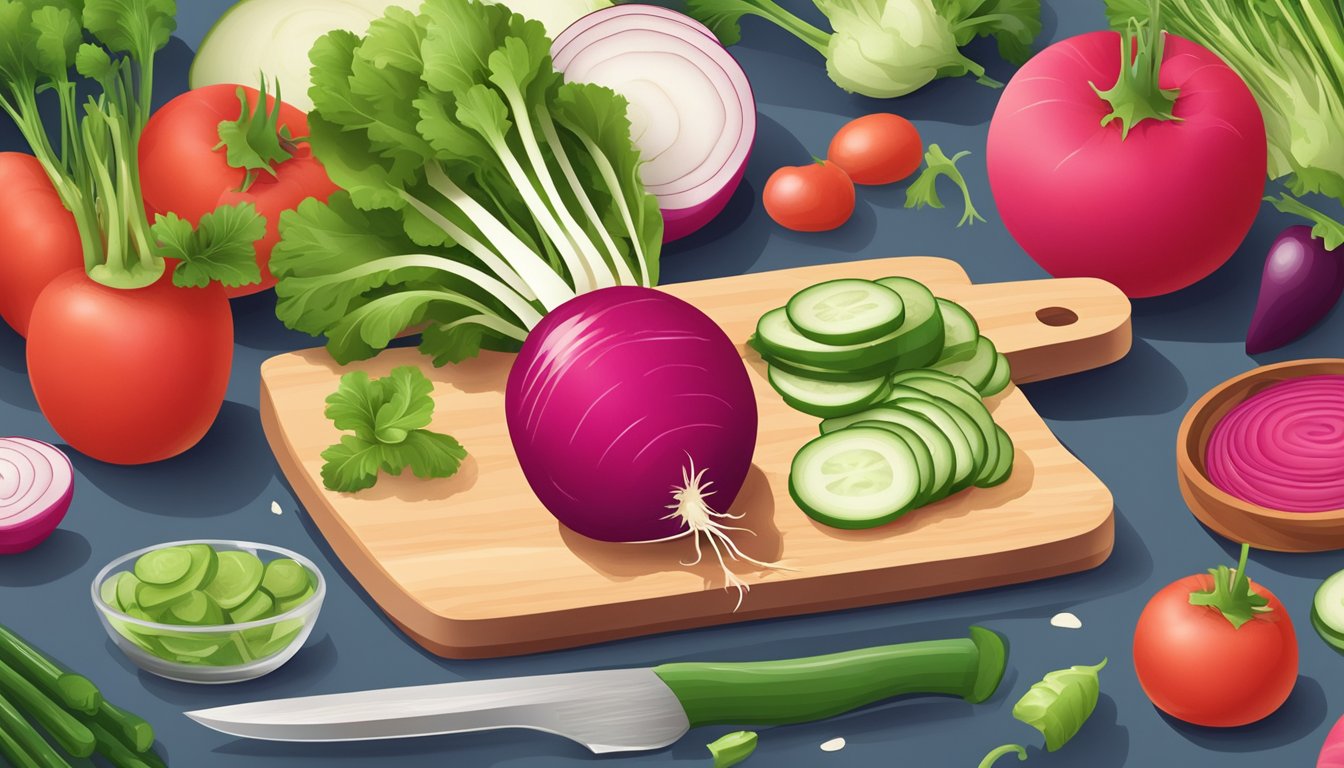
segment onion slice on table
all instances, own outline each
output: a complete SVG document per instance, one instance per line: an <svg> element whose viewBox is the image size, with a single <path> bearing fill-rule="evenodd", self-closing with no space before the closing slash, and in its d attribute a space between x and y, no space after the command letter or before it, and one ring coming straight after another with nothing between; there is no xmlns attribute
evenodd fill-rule
<svg viewBox="0 0 1344 768"><path fill-rule="evenodd" d="M73 490L73 468L68 458L56 447L41 441L18 437L0 438L0 554L12 554L29 550L48 538L64 517L71 502Z"/></svg>
<svg viewBox="0 0 1344 768"><path fill-rule="evenodd" d="M592 13L577 20L554 40L551 51L555 67L570 81L609 86L628 100L632 137L644 160L640 174L647 190L657 198L664 218L664 243L694 233L721 212L741 181L755 136L757 119L753 94L744 71L705 26L682 14L653 5L620 5Z"/></svg>

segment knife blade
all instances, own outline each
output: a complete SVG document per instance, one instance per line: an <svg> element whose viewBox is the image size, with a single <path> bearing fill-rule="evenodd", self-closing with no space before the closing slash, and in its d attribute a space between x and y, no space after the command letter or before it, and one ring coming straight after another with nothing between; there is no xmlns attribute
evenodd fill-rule
<svg viewBox="0 0 1344 768"><path fill-rule="evenodd" d="M507 728L531 729L566 737L597 753L653 750L671 745L693 727L712 724L773 725L819 720L902 694L954 695L978 704L994 693L1004 673L1007 649L1002 637L989 630L971 626L968 637L891 645L799 659L738 663L671 663L652 668L619 669L439 684L273 700L186 712L186 716L211 729L242 738L298 742L333 742L415 737Z"/></svg>

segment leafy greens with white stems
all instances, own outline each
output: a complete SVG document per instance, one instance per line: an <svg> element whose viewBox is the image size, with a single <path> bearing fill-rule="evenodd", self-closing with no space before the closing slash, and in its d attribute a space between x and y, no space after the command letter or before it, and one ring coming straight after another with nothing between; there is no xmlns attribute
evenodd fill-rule
<svg viewBox="0 0 1344 768"><path fill-rule="evenodd" d="M688 13L709 26L726 46L741 41L740 18L747 15L763 18L799 38L826 58L829 77L846 91L876 98L892 98L912 93L935 79L973 74L982 84L1000 88L1002 84L986 76L984 66L964 56L959 50L977 37L994 37L1000 53L1007 61L1020 65L1030 57L1032 43L1041 30L1040 0L814 0L815 5L827 18L834 32L827 32L803 20L771 0L688 0Z"/></svg>
<svg viewBox="0 0 1344 768"><path fill-rule="evenodd" d="M171 0L0 0L0 109L11 118L50 179L63 205L72 213L81 241L86 271L95 280L109 287L131 289L153 285L165 272L164 255L183 260L173 277L178 286L198 285L221 277L231 284L260 281L259 270L243 262L252 259L250 234L255 233L258 215L252 206L221 207L216 213L233 226L201 229L193 238L179 238L173 246L160 243L160 232L148 221L141 193L137 153L140 136L150 115L155 55L167 42L175 28L176 3ZM59 108L56 144L52 143L36 97L46 91L54 92ZM98 85L99 93L81 103L72 71ZM180 226L168 225L174 233L181 233Z"/></svg>
<svg viewBox="0 0 1344 768"><path fill-rule="evenodd" d="M604 87L564 82L552 65L544 27L500 7L467 0L428 0L417 14L395 7L373 22L364 38L342 30L327 34L314 45L310 144L334 182L345 189L324 204L311 200L281 217L281 238L270 265L279 279L277 316L289 327L327 337L329 350L340 363L373 355L408 326L428 322L420 348L439 364L466 359L483 347L515 349L544 315L579 294L610 285L654 285L657 279L663 225L655 199L645 192L638 175L639 154L631 142L625 100Z"/></svg>

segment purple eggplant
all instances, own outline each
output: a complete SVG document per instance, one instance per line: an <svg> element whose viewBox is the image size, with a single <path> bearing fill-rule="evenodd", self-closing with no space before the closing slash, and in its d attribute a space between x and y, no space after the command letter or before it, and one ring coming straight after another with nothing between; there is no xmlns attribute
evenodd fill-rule
<svg viewBox="0 0 1344 768"><path fill-rule="evenodd" d="M1266 260L1257 304L1246 338L1247 354L1257 354L1281 347L1299 338L1328 314L1344 292L1344 247L1327 250L1322 240L1313 237L1309 226L1297 225L1285 229L1270 247Z"/></svg>

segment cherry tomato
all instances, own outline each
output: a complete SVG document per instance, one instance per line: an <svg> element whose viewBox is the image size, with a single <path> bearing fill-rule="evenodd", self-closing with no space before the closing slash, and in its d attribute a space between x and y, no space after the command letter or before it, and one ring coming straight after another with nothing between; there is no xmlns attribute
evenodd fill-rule
<svg viewBox="0 0 1344 768"><path fill-rule="evenodd" d="M896 182L908 177L920 167L923 157L923 146L917 128L908 120L895 114L879 113L861 117L849 122L836 133L829 146L828 159L846 171L855 184L878 185Z"/></svg>
<svg viewBox="0 0 1344 768"><path fill-rule="evenodd" d="M68 271L51 282L38 298L32 314L27 350L29 376L38 404L53 428L71 447L95 459L115 464L144 464L169 458L190 449L206 434L223 404L233 354L233 328L228 298L219 283L203 288L177 288L169 273L150 287L132 290L109 288L89 279L82 268Z"/></svg>
<svg viewBox="0 0 1344 768"><path fill-rule="evenodd" d="M1134 661L1141 688L1157 708L1178 719L1201 726L1236 727L1261 720L1277 710L1289 697L1298 676L1298 649L1293 625L1281 602L1267 589L1250 581L1250 589L1267 600L1268 612L1256 612L1238 628L1217 607L1191 604L1191 593L1207 593L1215 587L1213 575L1199 574L1183 578L1162 589L1149 601L1139 618L1134 637Z"/></svg>
<svg viewBox="0 0 1344 768"><path fill-rule="evenodd" d="M257 170L249 188L242 192L247 172L229 165L225 149L220 144L219 123L238 120L242 111L237 94L239 85L221 84L192 90L177 97L155 112L145 128L139 147L143 199L152 221L155 214L173 212L195 225L203 215L222 205L252 202L267 221L267 235L255 245L262 272L261 284L226 289L230 298L255 293L273 286L275 281L268 268L270 252L279 238L278 223L281 212L294 208L310 196L324 201L337 188L305 142L294 146L292 157L274 166L275 176ZM283 102L279 104L278 126L288 128L290 137L308 136L307 116L301 111ZM260 95L256 89L242 87L251 111ZM275 109L275 98L267 96L268 108Z"/></svg>
<svg viewBox="0 0 1344 768"><path fill-rule="evenodd" d="M845 223L852 215L855 205L855 190L852 182L842 169L829 161L819 161L808 165L783 167L774 172L768 180L763 191L763 204L770 217L781 226L797 231L814 232L834 229Z"/></svg>
<svg viewBox="0 0 1344 768"><path fill-rule="evenodd" d="M42 290L55 278L65 272L83 265L82 245L73 216L64 206L41 165L34 156L21 153L0 152L0 317L22 336L27 336L33 306Z"/></svg>

